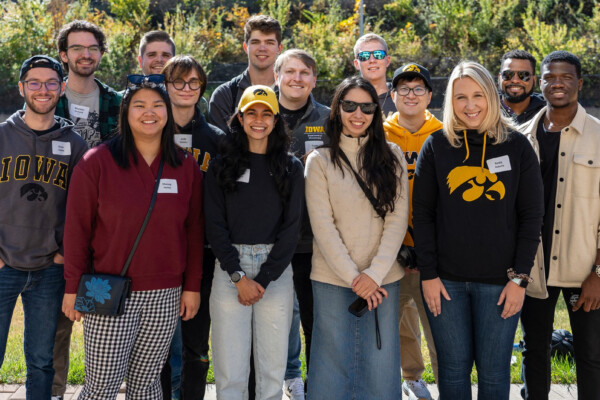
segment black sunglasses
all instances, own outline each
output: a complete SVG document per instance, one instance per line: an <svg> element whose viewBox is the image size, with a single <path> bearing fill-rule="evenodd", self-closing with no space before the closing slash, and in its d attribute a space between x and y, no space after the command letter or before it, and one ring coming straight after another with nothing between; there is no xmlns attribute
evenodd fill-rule
<svg viewBox="0 0 600 400"><path fill-rule="evenodd" d="M164 84L165 78L163 74L152 74L148 75L136 74L131 74L127 76L128 82L128 88L138 88L143 86L149 88L162 87L164 90Z"/></svg>
<svg viewBox="0 0 600 400"><path fill-rule="evenodd" d="M354 112L359 106L363 114L373 114L377 110L378 104L370 102L371 103L359 103L345 100L341 100L340 102L342 110L345 112L350 113Z"/></svg>
<svg viewBox="0 0 600 400"><path fill-rule="evenodd" d="M501 72L501 76L503 81L507 81L512 80L512 79L516 73L517 74L520 80L524 82L528 82L531 79L532 75L529 71L521 71L505 70Z"/></svg>

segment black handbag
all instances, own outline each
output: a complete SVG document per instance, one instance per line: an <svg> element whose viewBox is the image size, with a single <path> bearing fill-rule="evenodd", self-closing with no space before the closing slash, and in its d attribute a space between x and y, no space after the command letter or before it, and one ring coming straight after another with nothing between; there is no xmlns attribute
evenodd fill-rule
<svg viewBox="0 0 600 400"><path fill-rule="evenodd" d="M98 274L94 273L93 263L91 267L92 272L84 274L80 277L74 309L82 313L115 316L119 316L123 314L125 310L125 300L130 296L131 290L131 278L125 276L137 247L151 215L155 202L164 164L164 157L160 164L149 209L120 275L106 274Z"/></svg>

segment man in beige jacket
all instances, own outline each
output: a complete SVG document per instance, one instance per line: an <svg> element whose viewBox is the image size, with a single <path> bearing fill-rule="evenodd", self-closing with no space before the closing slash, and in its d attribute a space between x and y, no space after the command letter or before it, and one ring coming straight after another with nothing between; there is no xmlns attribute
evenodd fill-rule
<svg viewBox="0 0 600 400"><path fill-rule="evenodd" d="M523 355L523 372L525 384L521 392L524 399L547 399L550 386L550 348L555 306L561 291L567 304L574 342L579 399L600 399L600 256L600 121L588 114L578 102L578 92L582 89L581 65L576 56L565 51L555 51L544 58L541 65L540 86L548 105L520 129L530 140L539 157L544 187L545 216L542 231L542 241L531 274L533 282L529 285L521 316L525 343Z"/></svg>

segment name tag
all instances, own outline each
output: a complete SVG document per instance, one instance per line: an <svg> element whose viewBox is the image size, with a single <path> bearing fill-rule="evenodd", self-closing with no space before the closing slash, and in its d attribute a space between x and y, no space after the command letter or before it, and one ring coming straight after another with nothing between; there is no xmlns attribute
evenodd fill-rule
<svg viewBox="0 0 600 400"><path fill-rule="evenodd" d="M246 169L246 170L237 180L238 182L249 183L250 177L250 169Z"/></svg>
<svg viewBox="0 0 600 400"><path fill-rule="evenodd" d="M70 103L70 115L74 117L83 119L87 119L89 114L89 107Z"/></svg>
<svg viewBox="0 0 600 400"><path fill-rule="evenodd" d="M323 141L315 140L311 141L305 141L305 154L318 147L319 146L323 145Z"/></svg>
<svg viewBox="0 0 600 400"><path fill-rule="evenodd" d="M510 158L506 155L497 158L489 159L486 161L488 168L491 173L497 173L511 170Z"/></svg>
<svg viewBox="0 0 600 400"><path fill-rule="evenodd" d="M191 148L192 146L192 135L190 134L175 134L174 137L175 143L181 147L186 148Z"/></svg>
<svg viewBox="0 0 600 400"><path fill-rule="evenodd" d="M71 147L70 142L52 141L52 150L53 154L58 155L71 155Z"/></svg>
<svg viewBox="0 0 600 400"><path fill-rule="evenodd" d="M177 182L175 179L161 179L159 184L158 193L178 193L178 189Z"/></svg>

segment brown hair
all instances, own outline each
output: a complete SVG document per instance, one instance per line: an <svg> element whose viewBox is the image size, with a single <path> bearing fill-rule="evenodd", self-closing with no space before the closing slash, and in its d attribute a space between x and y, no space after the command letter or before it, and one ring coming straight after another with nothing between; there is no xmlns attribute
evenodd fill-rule
<svg viewBox="0 0 600 400"><path fill-rule="evenodd" d="M277 43L280 44L282 40L282 29L279 21L269 16L265 15L257 15L249 18L246 22L244 29L244 42L247 43L253 31L258 30L263 33L266 34L274 33L276 37Z"/></svg>
<svg viewBox="0 0 600 400"><path fill-rule="evenodd" d="M168 60L161 72L165 77L165 82L171 82L177 79L182 78L188 74L194 69L197 73L200 81L200 97L203 96L207 86L207 75L198 61L189 55L179 55Z"/></svg>
<svg viewBox="0 0 600 400"><path fill-rule="evenodd" d="M156 30L145 33L140 42L139 49L139 56L143 56L146 49L146 47L149 43L158 42L165 42L171 45L172 51L172 55L176 55L176 48L175 44L173 40L167 32Z"/></svg>

